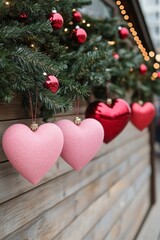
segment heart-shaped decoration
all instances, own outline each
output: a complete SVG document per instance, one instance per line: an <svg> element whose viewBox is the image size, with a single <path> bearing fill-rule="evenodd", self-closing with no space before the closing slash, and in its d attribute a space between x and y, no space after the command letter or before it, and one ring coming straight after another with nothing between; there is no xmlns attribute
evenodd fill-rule
<svg viewBox="0 0 160 240"><path fill-rule="evenodd" d="M42 125L38 128L36 132L33 132L30 128L23 124L16 124L9 127L5 132L3 136L2 143L3 148L6 155L8 159L15 169L25 178L33 184L38 183L42 177L46 174L56 161L60 155L63 145L64 140L62 131L59 127L51 123L47 123Z"/></svg>
<svg viewBox="0 0 160 240"><path fill-rule="evenodd" d="M131 114L131 121L134 126L140 130L142 130L148 126L152 121L155 116L156 112L154 105L150 102L147 102L143 104L135 103L134 102L131 106L132 113Z"/></svg>
<svg viewBox="0 0 160 240"><path fill-rule="evenodd" d="M99 121L102 125L104 129L104 142L107 143L114 139L125 127L127 124L130 118L131 111L130 107L127 102L126 102L122 99L115 99L109 104L107 104L103 102L97 101L94 102L89 105L86 111L86 118L93 118Z"/></svg>
<svg viewBox="0 0 160 240"><path fill-rule="evenodd" d="M80 125L76 125L76 124L69 120L61 120L55 123L61 128L64 136L64 144L63 149L61 155L64 160L73 168L78 171L80 170L95 156L103 142L104 132L102 127L100 123L97 121L93 119L86 119L81 122Z"/></svg>

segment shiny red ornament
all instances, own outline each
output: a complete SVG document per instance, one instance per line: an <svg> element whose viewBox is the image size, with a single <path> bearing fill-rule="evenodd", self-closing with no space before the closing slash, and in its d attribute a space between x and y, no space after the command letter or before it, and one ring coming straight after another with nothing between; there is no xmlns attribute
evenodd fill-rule
<svg viewBox="0 0 160 240"><path fill-rule="evenodd" d="M141 64L139 68L139 71L142 75L146 73L148 69L146 65L145 64Z"/></svg>
<svg viewBox="0 0 160 240"><path fill-rule="evenodd" d="M62 14L57 13L54 9L50 15L49 14L49 19L51 23L52 27L54 30L58 30L62 28L63 26L64 21L62 16L60 15Z"/></svg>
<svg viewBox="0 0 160 240"><path fill-rule="evenodd" d="M113 53L113 57L115 60L119 60L120 57L119 54L115 53Z"/></svg>
<svg viewBox="0 0 160 240"><path fill-rule="evenodd" d="M99 121L102 125L104 129L104 142L107 143L111 141L124 129L128 122L130 118L131 111L130 107L127 102L121 99L114 99L111 104L107 104L103 102L97 101L90 104L89 105L87 109L85 114L87 119L88 118L93 118Z"/></svg>
<svg viewBox="0 0 160 240"><path fill-rule="evenodd" d="M72 34L73 41L74 40L80 44L84 43L87 39L87 34L85 30L77 26L73 31Z"/></svg>
<svg viewBox="0 0 160 240"><path fill-rule="evenodd" d="M28 19L28 14L26 12L22 12L19 16L19 20L24 21Z"/></svg>
<svg viewBox="0 0 160 240"><path fill-rule="evenodd" d="M131 112L132 110L131 117L131 121L134 126L140 130L142 130L146 128L152 121L154 118L156 114L156 111L154 106L151 102L147 102L143 104L135 103L134 102L131 106Z"/></svg>
<svg viewBox="0 0 160 240"><path fill-rule="evenodd" d="M78 11L73 11L72 15L73 17L73 21L78 22L80 22L82 20L82 16L80 12Z"/></svg>
<svg viewBox="0 0 160 240"><path fill-rule="evenodd" d="M119 36L121 39L125 39L129 36L129 32L127 28L125 27L120 27L118 28L119 32L118 30Z"/></svg>
<svg viewBox="0 0 160 240"><path fill-rule="evenodd" d="M52 93L56 93L58 91L59 87L59 83L58 79L54 76L52 75L48 75L44 85L45 88L49 89Z"/></svg>
<svg viewBox="0 0 160 240"><path fill-rule="evenodd" d="M158 71L157 74L157 78L160 78L160 71Z"/></svg>

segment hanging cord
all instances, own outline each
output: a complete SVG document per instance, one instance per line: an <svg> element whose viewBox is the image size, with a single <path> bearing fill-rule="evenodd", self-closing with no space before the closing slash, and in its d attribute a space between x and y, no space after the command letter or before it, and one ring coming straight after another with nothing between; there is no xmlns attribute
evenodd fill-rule
<svg viewBox="0 0 160 240"><path fill-rule="evenodd" d="M139 81L137 82L138 88L138 103L141 105L143 105L142 95L141 86L141 82Z"/></svg>
<svg viewBox="0 0 160 240"><path fill-rule="evenodd" d="M77 99L75 101L75 114L77 118L79 116L80 108L80 101L78 96Z"/></svg>
<svg viewBox="0 0 160 240"><path fill-rule="evenodd" d="M107 105L112 105L112 100L110 96L110 89L111 81L108 81L107 79L106 86L106 97L107 97L106 101Z"/></svg>
<svg viewBox="0 0 160 240"><path fill-rule="evenodd" d="M76 125L80 125L81 123L81 118L79 117L80 109L80 100L78 96L77 99L75 101L75 113L76 117L74 121L74 122Z"/></svg>
<svg viewBox="0 0 160 240"><path fill-rule="evenodd" d="M36 97L35 108L33 111L33 104L32 97L30 91L28 91L29 96L30 108L31 115L32 121L32 125L31 123L30 127L32 131L36 131L38 128L38 124L36 123L37 119L37 115L38 103L38 89L36 85Z"/></svg>

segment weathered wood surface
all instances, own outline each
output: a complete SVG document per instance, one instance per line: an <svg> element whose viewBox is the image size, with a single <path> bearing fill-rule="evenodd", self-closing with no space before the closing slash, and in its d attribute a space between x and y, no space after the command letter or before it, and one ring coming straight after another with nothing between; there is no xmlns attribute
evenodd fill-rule
<svg viewBox="0 0 160 240"><path fill-rule="evenodd" d="M0 240L70 240L74 239L79 240L132 240L134 237L150 206L150 175L151 171L150 164L150 157L149 134L147 129L141 132L136 129L130 122L125 130L114 140L108 144L104 144L93 160L79 173L73 171L71 167L60 158L52 169L46 175L38 185L32 185L16 172L7 160L3 152L0 141ZM26 119L26 113L21 109L20 104L16 102L12 105L5 109L5 105L1 104L0 130L0 140L1 138L6 128L15 123L19 123L30 124L30 119ZM74 118L71 112L66 118L73 120ZM56 120L63 118L61 114ZM82 107L81 112L85 111Z"/></svg>

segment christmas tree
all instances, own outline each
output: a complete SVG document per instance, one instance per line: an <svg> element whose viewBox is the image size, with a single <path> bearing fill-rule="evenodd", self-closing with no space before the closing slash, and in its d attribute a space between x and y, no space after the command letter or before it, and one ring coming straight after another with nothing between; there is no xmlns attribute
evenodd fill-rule
<svg viewBox="0 0 160 240"><path fill-rule="evenodd" d="M36 104L36 95L38 95L38 106L41 111L41 115L46 120L58 112L69 110L74 102L79 96L87 99L91 91L98 99L105 99L107 96L108 86L106 90L107 83L110 83L110 92L115 96L124 96L127 90L132 88L134 99L138 98L137 89L143 92L141 95L144 99L151 98L154 91L159 91L160 85L150 80L152 71L152 64L148 63L148 72L144 75L139 73L139 67L143 60L131 39L125 39L119 36L118 26L125 26L125 23L118 19L113 18L107 19L96 19L87 15L82 16L79 10L92 2L85 0L75 0L67 1L63 0L43 1L17 0L10 1L1 1L0 6L0 14L1 18L0 29L1 33L0 38L0 100L8 102L12 100L18 94L22 95L23 103L27 108L32 99L34 107ZM57 88L55 91L51 88L50 84L46 84L46 79L52 80L56 77ZM79 27L76 27L78 23Z"/></svg>

